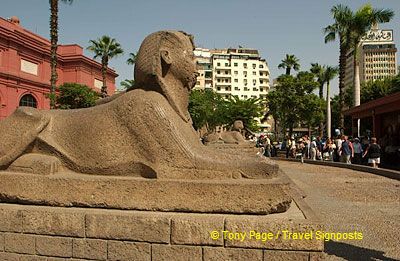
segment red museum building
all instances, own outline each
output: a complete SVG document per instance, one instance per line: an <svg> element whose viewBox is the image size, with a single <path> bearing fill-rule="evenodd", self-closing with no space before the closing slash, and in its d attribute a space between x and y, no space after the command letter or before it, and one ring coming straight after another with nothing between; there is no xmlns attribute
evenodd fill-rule
<svg viewBox="0 0 400 261"><path fill-rule="evenodd" d="M50 78L51 74L50 61L50 41L21 27L18 17L13 17L7 20L0 17L0 120L11 114L18 106L28 106L35 107L39 109L50 109L50 101L45 95L50 92ZM70 45L59 45L57 50L58 62L57 67L58 77L57 86L69 82L84 84L100 92L102 84L101 64L83 55L83 49L78 45L72 44ZM107 80L108 92L111 96L115 91L115 78L118 76L114 70L107 68Z"/></svg>

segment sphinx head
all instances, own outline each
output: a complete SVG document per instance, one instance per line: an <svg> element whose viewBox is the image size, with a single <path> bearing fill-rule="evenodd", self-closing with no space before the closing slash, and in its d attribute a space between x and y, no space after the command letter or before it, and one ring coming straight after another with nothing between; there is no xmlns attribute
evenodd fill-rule
<svg viewBox="0 0 400 261"><path fill-rule="evenodd" d="M138 52L136 61L134 74L135 78L135 86L140 89L158 92L165 96L171 105L177 112L180 116L186 120L190 120L187 109L190 91L196 83L197 75L196 65L193 52L194 48L193 37L181 31L160 31L151 34L144 39Z"/></svg>
<svg viewBox="0 0 400 261"><path fill-rule="evenodd" d="M160 31L151 34L144 39L138 52L136 61L134 74L135 78L135 83L138 88L157 91L163 93L168 92L177 81L182 84L183 91L190 92L196 82L197 74L196 65L193 53L194 45L192 36L180 31ZM176 82L167 82L174 80Z"/></svg>
<svg viewBox="0 0 400 261"><path fill-rule="evenodd" d="M241 132L242 129L244 129L243 121L239 120L236 120L233 124L232 130Z"/></svg>

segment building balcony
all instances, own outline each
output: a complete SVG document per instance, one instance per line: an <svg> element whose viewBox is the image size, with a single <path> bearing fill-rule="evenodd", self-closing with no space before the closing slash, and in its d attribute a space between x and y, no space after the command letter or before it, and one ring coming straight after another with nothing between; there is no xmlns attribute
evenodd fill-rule
<svg viewBox="0 0 400 261"><path fill-rule="evenodd" d="M215 85L217 86L222 85L220 86L225 86L229 85L230 87L231 83L232 82L216 82Z"/></svg>
<svg viewBox="0 0 400 261"><path fill-rule="evenodd" d="M229 74L217 74L216 73L215 78L231 78L231 75Z"/></svg>

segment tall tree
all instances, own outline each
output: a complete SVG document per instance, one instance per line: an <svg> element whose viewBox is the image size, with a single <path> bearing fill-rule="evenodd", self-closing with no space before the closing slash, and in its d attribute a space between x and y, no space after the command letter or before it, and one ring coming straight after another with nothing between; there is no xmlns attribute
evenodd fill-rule
<svg viewBox="0 0 400 261"><path fill-rule="evenodd" d="M295 55L292 55L286 54L286 57L281 62L278 66L279 69L284 68L282 69L286 69L286 75L290 75L291 69L294 69L295 71L299 71L300 67L299 60Z"/></svg>
<svg viewBox="0 0 400 261"><path fill-rule="evenodd" d="M334 79L337 75L339 72L339 68L337 67L327 66L325 67L324 80L326 81L327 87L327 91L326 102L327 106L326 113L327 113L326 118L326 125L327 137L330 138L331 138L331 117L330 98L330 81Z"/></svg>
<svg viewBox="0 0 400 261"><path fill-rule="evenodd" d="M49 0L51 16L50 14L50 32L51 50L50 54L51 56L50 61L51 69L51 73L50 84L51 86L49 98L50 98L50 107L54 110L56 103L56 97L55 95L57 78L58 78L57 72L56 67L57 69L57 57L58 35L58 4L59 0ZM72 4L73 0L60 0L64 3Z"/></svg>
<svg viewBox="0 0 400 261"><path fill-rule="evenodd" d="M136 62L137 54L133 53L129 53L129 57L126 62L127 62L128 65L134 65Z"/></svg>
<svg viewBox="0 0 400 261"><path fill-rule="evenodd" d="M325 78L325 67L317 63L311 63L310 73L311 71L315 76L319 85L319 97L322 101L323 97L323 91L325 83L326 83ZM319 136L322 137L323 135L323 121L321 121L320 120L318 130L319 128Z"/></svg>
<svg viewBox="0 0 400 261"><path fill-rule="evenodd" d="M359 56L359 50L361 39L371 28L375 24L388 22L393 18L394 14L393 10L387 9L374 9L370 4L366 4L361 7L355 14L352 21L351 26L351 47L353 48L353 52L354 64L353 62L354 70L354 105L356 106L360 105L360 78L359 73L360 69L360 65L358 60Z"/></svg>
<svg viewBox="0 0 400 261"><path fill-rule="evenodd" d="M94 59L95 59L101 56L103 85L101 89L102 96L103 98L108 96L107 91L107 86L106 81L107 71L109 60L123 53L121 46L115 39L105 35L95 40L90 40L91 45L86 48L94 53Z"/></svg>
<svg viewBox="0 0 400 261"><path fill-rule="evenodd" d="M310 72L314 74L319 84L319 98L322 99L323 99L323 89L326 82L325 83L325 78L324 76L325 70L324 66L321 65L317 63L311 63L311 65Z"/></svg>
<svg viewBox="0 0 400 261"><path fill-rule="evenodd" d="M303 115L312 114L316 111L321 111L320 102L314 102L315 99L319 99L316 95L312 95L313 90L318 87L318 83L315 80L314 74L307 72L299 72L297 76L285 75L278 76L276 88L267 94L268 107L271 114L278 116L280 124L285 128L289 130L289 134L291 137L294 127L306 121L310 123L312 117L305 119ZM314 108L314 105L319 108ZM309 97L310 95L315 97Z"/></svg>
<svg viewBox="0 0 400 261"><path fill-rule="evenodd" d="M325 38L325 43L332 41L334 41L338 36L339 40L339 90L340 124L340 128L343 129L344 123L343 106L344 108L344 84L346 65L346 55L349 50L351 39L350 41L351 30L350 25L352 21L354 15L350 8L343 5L339 4L331 7L331 13L334 19L334 23L324 28Z"/></svg>

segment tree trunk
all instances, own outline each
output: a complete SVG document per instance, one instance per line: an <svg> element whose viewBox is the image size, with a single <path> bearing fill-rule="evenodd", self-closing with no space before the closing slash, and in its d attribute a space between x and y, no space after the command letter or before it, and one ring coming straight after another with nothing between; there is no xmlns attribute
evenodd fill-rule
<svg viewBox="0 0 400 261"><path fill-rule="evenodd" d="M323 88L324 84L322 82L319 87L319 98L322 99L323 99ZM322 121L319 125L318 129L319 133L319 135L322 139L323 135L323 125Z"/></svg>
<svg viewBox="0 0 400 261"><path fill-rule="evenodd" d="M58 0L50 0L50 8L51 12L50 23L50 27L51 49L51 57L50 59L51 71L50 86L51 84L50 95L50 108L53 109L55 108L55 101L56 84L58 76L57 73L57 54L58 32Z"/></svg>
<svg viewBox="0 0 400 261"><path fill-rule="evenodd" d="M331 116L330 99L330 89L329 80L327 83L327 97L326 95L327 111L326 119L327 137L330 138L331 138Z"/></svg>
<svg viewBox="0 0 400 261"><path fill-rule="evenodd" d="M290 67L286 67L286 75L290 75L291 68Z"/></svg>
<svg viewBox="0 0 400 261"><path fill-rule="evenodd" d="M101 95L103 98L108 97L108 93L106 81L107 74L108 60L106 57L103 57L102 60L102 77L103 85L101 89Z"/></svg>
<svg viewBox="0 0 400 261"><path fill-rule="evenodd" d="M360 66L358 60L358 56L357 51L358 53L358 49L357 46L354 50L354 90L354 106L359 106L360 104L360 74L359 76L360 70Z"/></svg>
<svg viewBox="0 0 400 261"><path fill-rule="evenodd" d="M319 87L319 98L322 99L323 99L323 89L324 83L321 83Z"/></svg>
<svg viewBox="0 0 400 261"><path fill-rule="evenodd" d="M360 104L360 77L359 73L360 71L358 59L358 42L355 46L354 51L354 106L359 106ZM357 137L361 136L360 135L360 119L358 119L357 122Z"/></svg>
<svg viewBox="0 0 400 261"><path fill-rule="evenodd" d="M339 68L339 102L340 124L339 128L342 132L343 131L344 125L344 116L343 112L344 102L344 87L345 87L344 83L346 66L346 56L347 48L342 44L340 44ZM340 37L340 42L342 43L343 42L342 37Z"/></svg>

